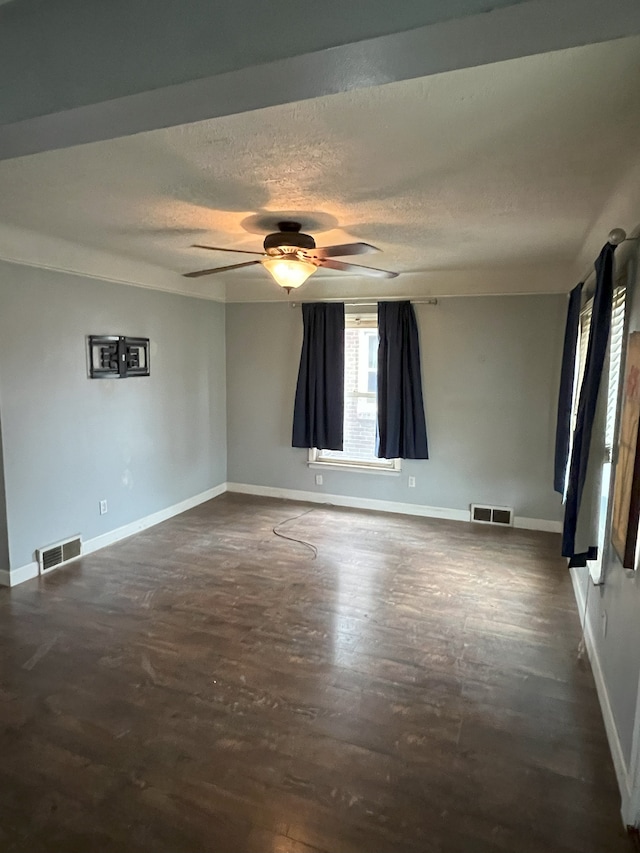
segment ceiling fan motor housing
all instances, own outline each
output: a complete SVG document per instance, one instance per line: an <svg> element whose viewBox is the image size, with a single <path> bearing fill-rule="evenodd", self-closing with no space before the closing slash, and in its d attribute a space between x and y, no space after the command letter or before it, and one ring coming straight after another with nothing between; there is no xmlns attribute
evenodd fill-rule
<svg viewBox="0 0 640 853"><path fill-rule="evenodd" d="M285 222L278 222L279 231L266 236L263 244L265 252L270 255L276 255L298 249L311 250L316 247L315 240L309 235L300 232L300 224L296 222Z"/></svg>
<svg viewBox="0 0 640 853"><path fill-rule="evenodd" d="M294 221L277 221L278 231L267 235L264 241L264 254L262 260L255 260L186 273L185 277L198 277L263 264L279 285L287 289L299 286L320 267L361 275L386 278L395 278L399 273L344 262L334 258L371 253L379 251L376 247L366 243L358 242L327 246L318 249L313 237L301 232L301 223ZM254 255L262 253L240 249L226 248L195 244L194 247L218 252L223 251Z"/></svg>

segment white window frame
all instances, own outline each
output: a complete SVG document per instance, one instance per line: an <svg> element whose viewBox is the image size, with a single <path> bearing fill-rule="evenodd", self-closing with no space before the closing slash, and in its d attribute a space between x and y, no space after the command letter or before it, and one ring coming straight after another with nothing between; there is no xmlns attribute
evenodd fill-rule
<svg viewBox="0 0 640 853"><path fill-rule="evenodd" d="M307 463L311 468L328 469L389 475L398 475L401 471L401 459L351 460L347 459L321 458L321 451L316 448L310 448ZM377 314L360 314L358 315L346 315L345 320L345 329L352 328L377 328ZM360 391L356 389L346 392L357 397L377 397L377 393ZM358 382L360 382L361 365L358 365Z"/></svg>
<svg viewBox="0 0 640 853"><path fill-rule="evenodd" d="M377 461L371 461L322 458L318 456L319 452L317 448L310 448L307 463L310 468L325 469L329 468L338 470L371 473L387 475L396 475L401 473L401 459L380 459Z"/></svg>

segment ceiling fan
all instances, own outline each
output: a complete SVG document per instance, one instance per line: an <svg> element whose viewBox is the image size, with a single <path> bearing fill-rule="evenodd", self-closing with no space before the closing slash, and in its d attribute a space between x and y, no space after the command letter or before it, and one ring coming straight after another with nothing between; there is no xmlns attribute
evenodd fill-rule
<svg viewBox="0 0 640 853"><path fill-rule="evenodd" d="M379 252L377 248L367 243L357 242L318 248L312 236L301 232L301 224L294 221L282 221L277 223L278 231L267 235L264 241L264 252L256 252L194 244L192 248L256 255L263 255L262 259L250 261L186 273L185 277L193 278L261 264L265 267L279 285L288 292L300 286L321 267L378 278L395 278L399 273L339 261L332 258Z"/></svg>

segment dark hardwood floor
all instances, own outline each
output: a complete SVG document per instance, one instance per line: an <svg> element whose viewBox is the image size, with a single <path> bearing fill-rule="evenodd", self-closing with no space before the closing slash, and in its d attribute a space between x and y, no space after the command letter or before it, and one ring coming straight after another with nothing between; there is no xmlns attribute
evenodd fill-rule
<svg viewBox="0 0 640 853"><path fill-rule="evenodd" d="M280 530L318 546L317 560L304 546L275 537L271 527L309 509L310 505L233 495L226 495L43 578L0 593L1 686L0 697L0 851L111 853L203 851L257 853L390 853L394 851L457 853L603 853L632 849L622 830L619 798L591 672L577 657L580 629L569 577L555 535L318 506Z"/></svg>

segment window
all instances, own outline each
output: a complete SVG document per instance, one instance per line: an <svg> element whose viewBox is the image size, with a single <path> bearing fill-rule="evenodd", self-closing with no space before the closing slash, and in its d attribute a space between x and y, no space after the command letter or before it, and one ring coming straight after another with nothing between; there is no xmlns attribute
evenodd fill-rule
<svg viewBox="0 0 640 853"><path fill-rule="evenodd" d="M610 461L613 451L619 381L621 364L625 311L626 286L616 286L613 296L608 366L605 362L605 371L607 371L607 402L605 436L605 445ZM584 375L594 299L590 298L581 313L574 385L572 407L571 431L572 435L576 425L579 392Z"/></svg>
<svg viewBox="0 0 640 853"><path fill-rule="evenodd" d="M607 399L604 443L607 456L602 468L599 522L598 560L588 562L590 574L594 583L599 583L602 575L610 491L611 470L614 451L619 382L621 369L625 312L626 286L620 285L614 288L612 307L611 326L607 361L604 366L602 381L607 383L606 388ZM593 307L593 298L590 298L581 312L572 405L571 432L572 436L576 425L579 394L584 374ZM565 499L567 489L570 466L568 464L565 481ZM571 460L572 442L571 440L569 458Z"/></svg>
<svg viewBox="0 0 640 853"><path fill-rule="evenodd" d="M619 286L614 290L610 338L609 375L607 413L605 436L605 442L609 455L609 459L612 458L614 446L619 384L621 369L623 346L623 337L625 321L626 286Z"/></svg>
<svg viewBox="0 0 640 853"><path fill-rule="evenodd" d="M377 366L378 332L376 315L346 316L345 321L344 428L344 449L340 451L310 449L309 462L360 469L395 471L400 471L400 460L379 459L376 455L377 409Z"/></svg>

